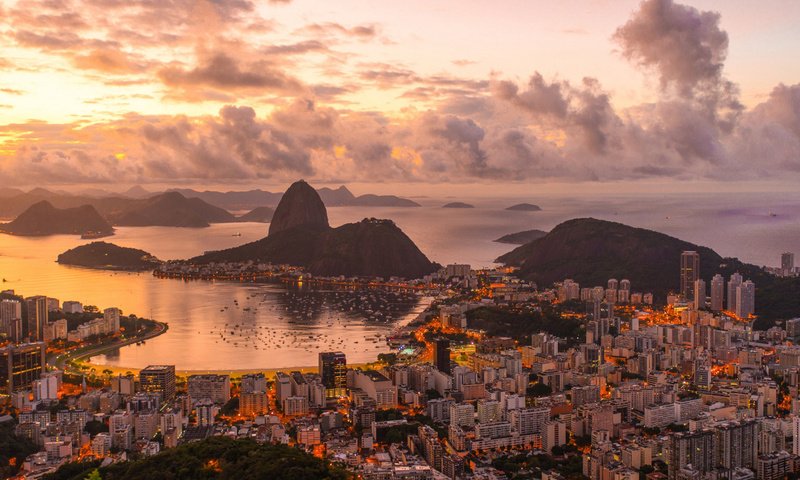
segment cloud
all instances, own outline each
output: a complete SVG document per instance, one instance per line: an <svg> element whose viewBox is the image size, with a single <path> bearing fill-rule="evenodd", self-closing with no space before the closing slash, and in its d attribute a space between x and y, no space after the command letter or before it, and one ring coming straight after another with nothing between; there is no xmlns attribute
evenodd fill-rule
<svg viewBox="0 0 800 480"><path fill-rule="evenodd" d="M376 37L378 33L378 27L373 24L365 24L352 27L346 27L339 23L333 22L326 22L324 23L315 23L309 24L302 28L301 32L310 34L330 36L333 35L341 35L367 40Z"/></svg>
<svg viewBox="0 0 800 480"><path fill-rule="evenodd" d="M264 51L267 55L292 55L309 53L314 52L323 52L328 51L328 47L320 41L316 40L305 41L286 45L274 45L266 48Z"/></svg>
<svg viewBox="0 0 800 480"><path fill-rule="evenodd" d="M9 88L0 88L0 93L4 93L10 95L23 95L25 92L21 90L17 89Z"/></svg>
<svg viewBox="0 0 800 480"><path fill-rule="evenodd" d="M223 89L266 89L270 92L282 93L287 92L298 92L301 88L301 83L293 77L287 74L283 70L262 62L246 65L234 58L222 52L218 52L201 61L199 65L192 69L186 69L176 66L163 68L159 71L158 75L165 85L172 87L185 88L189 87L204 86Z"/></svg>
<svg viewBox="0 0 800 480"><path fill-rule="evenodd" d="M96 49L85 55L79 55L73 58L73 64L78 68L98 71L113 74L126 74L142 72L146 67L145 65L131 60L128 55L118 50L103 49Z"/></svg>

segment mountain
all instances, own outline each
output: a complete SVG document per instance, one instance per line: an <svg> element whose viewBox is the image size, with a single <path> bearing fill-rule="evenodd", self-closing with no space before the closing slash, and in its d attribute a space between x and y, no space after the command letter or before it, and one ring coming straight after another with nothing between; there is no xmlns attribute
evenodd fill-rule
<svg viewBox="0 0 800 480"><path fill-rule="evenodd" d="M353 205L357 198L343 185L336 189L332 189L327 187L318 188L317 191L326 207L345 206Z"/></svg>
<svg viewBox="0 0 800 480"><path fill-rule="evenodd" d="M124 226L163 226L186 227L207 227L211 223L221 223L235 221L235 217L224 209L209 204L198 198L187 198L179 192L168 192L142 200L133 201L128 208L116 215L112 215L112 224Z"/></svg>
<svg viewBox="0 0 800 480"><path fill-rule="evenodd" d="M329 226L326 208L317 191L304 181L300 180L289 187L281 199L276 209L269 227L269 235L285 230L300 226L325 229Z"/></svg>
<svg viewBox="0 0 800 480"><path fill-rule="evenodd" d="M21 190L16 188L6 187L0 187L0 198L4 198L13 197L25 193Z"/></svg>
<svg viewBox="0 0 800 480"><path fill-rule="evenodd" d="M543 286L569 278L587 286L606 285L608 278L630 279L633 291L652 292L663 300L669 291L676 291L679 287L679 266L681 251L694 250L700 254L700 272L705 276L713 276L724 262L722 257L709 248L698 246L658 232L591 218L582 218L567 221L558 225L545 236L521 246L498 258L497 262L520 267L520 275Z"/></svg>
<svg viewBox="0 0 800 480"><path fill-rule="evenodd" d="M356 196L349 191L346 186L341 186L336 189L332 189L327 187L322 187L317 190L326 207L353 206L376 207L419 207L420 205L410 200L392 195L380 195L368 194Z"/></svg>
<svg viewBox="0 0 800 480"><path fill-rule="evenodd" d="M302 266L315 275L333 276L342 275L350 276L419 278L438 269L394 223L389 220L368 219L334 228L328 225L326 209L316 191L304 181L299 181L290 186L278 205L266 238L230 249L207 253L189 260L193 263L255 261Z"/></svg>
<svg viewBox="0 0 800 480"><path fill-rule="evenodd" d="M727 279L735 272L741 273L744 278L752 280L756 286L756 328L767 328L775 322L800 316L800 277L779 278L754 265L744 263L735 258L724 258L709 248L697 245L654 231L591 218L580 218L561 223L543 237L521 246L498 258L496 262L520 267L519 275L544 287L567 278L573 279L584 286L605 286L609 278L630 279L633 291L654 293L657 302L664 302L667 294L679 290L680 256L684 250L698 251L700 258L700 276L709 285L712 277L718 273Z"/></svg>
<svg viewBox="0 0 800 480"><path fill-rule="evenodd" d="M90 204L72 208L62 209L56 208L47 201L41 201L31 206L11 222L0 225L0 230L11 234L32 236L58 234L81 234L89 232L108 235L113 233L113 228Z"/></svg>
<svg viewBox="0 0 800 480"><path fill-rule="evenodd" d="M236 221L245 222L254 222L269 223L273 216L275 211L270 207L261 206L263 207L257 207L247 213L240 216L236 218Z"/></svg>
<svg viewBox="0 0 800 480"><path fill-rule="evenodd" d="M512 244L523 245L546 235L548 232L536 229L528 230L505 235L493 241L493 242Z"/></svg>
<svg viewBox="0 0 800 480"><path fill-rule="evenodd" d="M98 268L129 270L148 270L154 268L161 262L156 258L144 250L117 246L113 244L101 241L82 245L66 251L57 257L57 262L61 264Z"/></svg>
<svg viewBox="0 0 800 480"><path fill-rule="evenodd" d="M452 202L446 204L441 207L444 208L474 208L474 205L469 204L461 202Z"/></svg>
<svg viewBox="0 0 800 480"><path fill-rule="evenodd" d="M281 197L281 193L275 193L258 189L246 191L229 191L225 192L213 191L198 191L190 189L171 189L167 191L173 191L178 192L189 198L199 198L210 204L229 210L249 210L263 205L273 206L277 204Z"/></svg>
<svg viewBox="0 0 800 480"><path fill-rule="evenodd" d="M528 203L520 203L506 208L506 210L513 211L541 211L541 208L537 205L532 204Z"/></svg>
<svg viewBox="0 0 800 480"><path fill-rule="evenodd" d="M153 195L153 193L145 189L141 185L136 185L131 187L127 190L121 193L124 196L134 198L144 198L149 197Z"/></svg>

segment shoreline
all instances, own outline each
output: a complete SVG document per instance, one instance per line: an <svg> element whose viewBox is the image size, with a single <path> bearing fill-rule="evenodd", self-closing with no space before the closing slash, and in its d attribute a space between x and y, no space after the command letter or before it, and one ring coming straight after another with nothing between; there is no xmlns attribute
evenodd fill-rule
<svg viewBox="0 0 800 480"><path fill-rule="evenodd" d="M265 368L243 369L176 369L176 376L181 377L206 374L229 375L233 380L247 374L262 373L268 378L273 377L276 372L288 372L299 371L302 373L318 373L318 366L295 366L293 367L275 367ZM96 369L111 370L113 376L120 374L124 375L129 372L137 375L142 368L129 368L121 366L114 366L95 364L84 361L78 362ZM348 363L348 368L364 369L377 364L377 359L376 362L368 363Z"/></svg>

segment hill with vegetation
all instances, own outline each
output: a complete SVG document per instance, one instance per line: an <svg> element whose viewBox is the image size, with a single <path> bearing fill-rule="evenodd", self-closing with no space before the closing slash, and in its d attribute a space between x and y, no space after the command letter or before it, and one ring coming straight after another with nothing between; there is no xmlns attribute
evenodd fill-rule
<svg viewBox="0 0 800 480"><path fill-rule="evenodd" d="M457 209L462 208L466 209L471 208L475 208L474 205L462 202L451 202L446 204L445 204L441 207L444 208L453 208Z"/></svg>
<svg viewBox="0 0 800 480"><path fill-rule="evenodd" d="M724 258L709 248L697 245L654 231L591 218L581 218L563 222L543 237L521 246L498 258L496 262L519 267L518 275L543 287L570 278L585 286L605 286L609 278L630 279L633 291L654 293L657 302L664 302L668 293L679 290L680 256L683 251L694 250L700 254L700 275L709 286L711 277L718 273L727 278L736 271L756 283L756 313L759 317L756 327L770 325L775 321L800 316L800 278L779 278L754 265L744 263L735 258Z"/></svg>
<svg viewBox="0 0 800 480"><path fill-rule="evenodd" d="M31 206L11 222L0 225L0 231L17 235L30 236L37 236L57 234L82 234L90 232L102 235L109 235L113 233L113 227L90 205L84 205L77 207L60 209L55 207L47 201L41 201Z"/></svg>
<svg viewBox="0 0 800 480"><path fill-rule="evenodd" d="M224 437L212 437L205 440L189 443L140 460L116 463L103 467L97 461L67 464L51 475L46 476L44 480L83 480L90 475L105 480L187 480L220 479L323 480L344 480L352 477L347 472L298 449L282 445L259 444L252 440L236 440Z"/></svg>
<svg viewBox="0 0 800 480"><path fill-rule="evenodd" d="M190 259L191 263L229 262L254 261L300 266L317 275L334 276L343 275L347 276L419 278L438 269L391 220L368 219L334 228L329 227L326 208L317 192L305 182L299 180L289 188L276 209L266 238L234 248L212 252Z"/></svg>
<svg viewBox="0 0 800 480"><path fill-rule="evenodd" d="M151 270L161 263L158 259L146 251L138 249L118 246L114 244L100 241L79 246L58 255L57 262L61 264L80 266L95 268L129 270Z"/></svg>
<svg viewBox="0 0 800 480"><path fill-rule="evenodd" d="M546 235L548 232L536 229L528 230L505 235L493 241L495 242L519 245L523 245Z"/></svg>

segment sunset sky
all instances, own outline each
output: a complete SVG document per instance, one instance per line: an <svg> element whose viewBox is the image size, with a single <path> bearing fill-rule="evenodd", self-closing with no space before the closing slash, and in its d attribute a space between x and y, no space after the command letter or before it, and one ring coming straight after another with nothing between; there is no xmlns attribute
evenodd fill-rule
<svg viewBox="0 0 800 480"><path fill-rule="evenodd" d="M708 181L797 181L800 171L800 2L792 1L527 1L310 1L72 0L0 1L0 176L5 186L84 184L181 184L279 185L300 177L319 182L457 183L609 181L690 179Z"/></svg>

